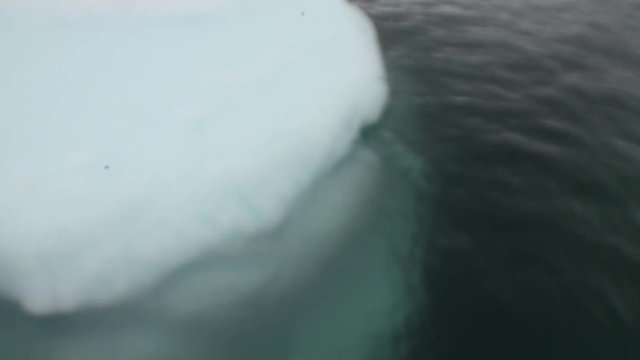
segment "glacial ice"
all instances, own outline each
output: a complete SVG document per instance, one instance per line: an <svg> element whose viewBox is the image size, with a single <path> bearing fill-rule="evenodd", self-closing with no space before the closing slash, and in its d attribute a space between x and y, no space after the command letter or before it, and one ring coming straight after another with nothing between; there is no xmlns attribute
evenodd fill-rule
<svg viewBox="0 0 640 360"><path fill-rule="evenodd" d="M27 0L8 0L0 3L0 293L33 314L50 314L120 303L155 287L159 281L206 254L232 252L256 245L289 216L293 205L312 184L347 155L362 128L378 119L387 95L384 73L372 25L359 11L343 0L127 0Z"/></svg>

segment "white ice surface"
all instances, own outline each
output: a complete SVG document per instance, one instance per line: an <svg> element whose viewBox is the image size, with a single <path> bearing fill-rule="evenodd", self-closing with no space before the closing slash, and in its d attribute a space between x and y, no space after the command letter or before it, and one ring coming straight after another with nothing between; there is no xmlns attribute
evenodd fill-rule
<svg viewBox="0 0 640 360"><path fill-rule="evenodd" d="M0 292L33 313L46 314L117 303L138 294L202 254L245 247L282 222L294 201L319 177L346 154L363 126L376 120L383 107L387 91L373 27L361 13L343 0L249 0L79 1L0 1Z"/></svg>

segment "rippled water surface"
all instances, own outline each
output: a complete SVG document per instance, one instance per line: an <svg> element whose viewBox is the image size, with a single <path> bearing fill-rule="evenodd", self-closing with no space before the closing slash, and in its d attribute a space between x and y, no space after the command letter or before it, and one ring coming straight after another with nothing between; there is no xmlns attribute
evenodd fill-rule
<svg viewBox="0 0 640 360"><path fill-rule="evenodd" d="M40 318L28 316L11 303L0 303L0 358L31 360L162 360L362 360L371 358L422 360L471 360L640 359L640 20L640 1L486 0L357 0L377 25L393 94L381 126L367 131L349 159L321 180L296 207L295 216L268 238L270 243L235 256L207 259L184 270L154 292L120 307ZM216 266L229 266L240 279L261 279L264 263L277 258L277 243L303 244L291 252L301 256L281 259L286 270L238 303L209 307L206 286L191 298L194 285L227 279L217 273ZM318 244L328 241L343 244L305 264L306 254L317 249L306 241Z"/></svg>
<svg viewBox="0 0 640 360"><path fill-rule="evenodd" d="M527 1L499 0L482 1L376 0L360 2L377 23L395 94L388 118L414 118L408 130L398 130L425 160L433 190L429 194L429 213L422 219L430 234L424 238L426 302L413 334L411 359L637 359L640 342L640 13L640 2L631 0L601 1Z"/></svg>

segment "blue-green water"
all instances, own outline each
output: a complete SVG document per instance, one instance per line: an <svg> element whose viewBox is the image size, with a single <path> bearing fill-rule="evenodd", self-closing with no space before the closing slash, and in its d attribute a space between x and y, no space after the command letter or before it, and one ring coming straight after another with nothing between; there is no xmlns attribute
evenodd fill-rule
<svg viewBox="0 0 640 360"><path fill-rule="evenodd" d="M431 227L423 239L424 251L423 269L426 300L410 335L409 359L637 359L640 353L640 41L640 2L631 0L609 1L431 1L427 0L389 1L362 1L377 23L396 95L389 114L403 119L411 108L415 119L410 131L398 130L428 164L428 177L434 188L429 194L428 213L422 223Z"/></svg>
<svg viewBox="0 0 640 360"><path fill-rule="evenodd" d="M174 290L216 273L216 265L228 259L206 259L187 268L151 294L121 306L66 315L33 318L9 302L0 306L0 354L7 359L61 360L198 359L231 360L356 360L372 358L420 360L515 359L637 359L640 355L640 33L639 1L491 1L365 0L356 2L372 16L378 29L393 93L381 126L368 130L349 160L328 175L298 204L295 215L270 240L295 243L299 240L341 242L323 260L304 269L304 252L315 248L301 246L298 258L282 259L301 271L289 282L290 273L277 274L275 280L240 302L208 310L206 289L193 296ZM234 266L251 280L254 268L269 250L268 246L244 255Z"/></svg>

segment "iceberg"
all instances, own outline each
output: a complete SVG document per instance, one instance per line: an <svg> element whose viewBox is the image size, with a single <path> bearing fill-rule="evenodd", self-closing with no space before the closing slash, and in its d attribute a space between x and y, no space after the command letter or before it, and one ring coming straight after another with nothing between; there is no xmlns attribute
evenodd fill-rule
<svg viewBox="0 0 640 360"><path fill-rule="evenodd" d="M362 129L376 121L384 107L388 89L373 26L361 12L343 0L162 0L109 1L105 0L10 0L0 3L0 294L34 315L63 314L124 303L156 289L162 281L201 259L268 247L273 235L294 213L295 205L317 181L337 167L352 151ZM224 283L212 291L227 291Z"/></svg>

